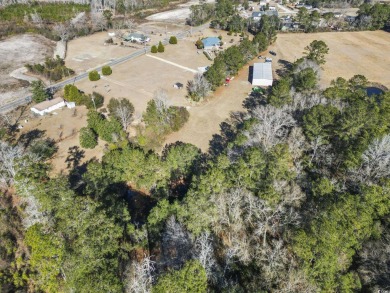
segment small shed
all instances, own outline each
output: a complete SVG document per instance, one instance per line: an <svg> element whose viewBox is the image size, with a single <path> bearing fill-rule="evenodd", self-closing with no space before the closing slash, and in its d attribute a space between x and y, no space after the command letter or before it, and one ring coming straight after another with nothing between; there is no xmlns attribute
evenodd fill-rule
<svg viewBox="0 0 390 293"><path fill-rule="evenodd" d="M64 99L63 99L59 97L54 99L45 101L37 104L33 107L32 106L31 111L35 113L40 115L44 115L45 113L49 113L53 111L63 107L66 105Z"/></svg>
<svg viewBox="0 0 390 293"><path fill-rule="evenodd" d="M211 49L215 47L219 47L221 40L217 37L209 37L202 40L203 45L205 50Z"/></svg>
<svg viewBox="0 0 390 293"><path fill-rule="evenodd" d="M253 66L253 70L252 85L257 86L272 86L273 82L272 71L272 64L271 62L267 62L265 63L255 63Z"/></svg>

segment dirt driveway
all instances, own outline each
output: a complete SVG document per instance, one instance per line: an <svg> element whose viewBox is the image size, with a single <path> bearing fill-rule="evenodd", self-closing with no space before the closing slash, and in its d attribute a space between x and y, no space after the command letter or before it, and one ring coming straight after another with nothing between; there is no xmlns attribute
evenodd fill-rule
<svg viewBox="0 0 390 293"><path fill-rule="evenodd" d="M370 81L380 83L390 88L390 33L383 31L363 31L361 32L335 32L306 34L302 33L292 34L278 34L276 42L269 49L274 50L277 54L273 61L282 60L292 62L303 55L304 47L314 40L323 40L329 47L329 53L326 57L326 62L322 76L321 86L327 87L334 78L341 77L348 79L354 75L359 74L366 76ZM279 67L281 66L275 66L274 71Z"/></svg>

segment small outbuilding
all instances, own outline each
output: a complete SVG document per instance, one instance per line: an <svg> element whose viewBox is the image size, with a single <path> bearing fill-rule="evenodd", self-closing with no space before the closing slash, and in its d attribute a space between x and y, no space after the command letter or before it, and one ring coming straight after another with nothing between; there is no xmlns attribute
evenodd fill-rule
<svg viewBox="0 0 390 293"><path fill-rule="evenodd" d="M220 46L221 40L217 37L208 37L202 40L203 46L205 50L209 50Z"/></svg>
<svg viewBox="0 0 390 293"><path fill-rule="evenodd" d="M272 64L271 62L267 62L265 63L255 63L253 66L253 70L252 85L257 86L272 86L273 82L272 71Z"/></svg>
<svg viewBox="0 0 390 293"><path fill-rule="evenodd" d="M49 113L65 106L69 108L74 108L76 103L72 102L66 102L63 98L59 97L54 99L45 101L37 104L33 107L32 106L31 111L42 116L43 115L47 113Z"/></svg>

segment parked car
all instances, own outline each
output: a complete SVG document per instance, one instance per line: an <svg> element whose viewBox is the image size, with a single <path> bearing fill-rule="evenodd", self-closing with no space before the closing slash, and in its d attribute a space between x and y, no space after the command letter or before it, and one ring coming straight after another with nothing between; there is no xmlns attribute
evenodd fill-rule
<svg viewBox="0 0 390 293"><path fill-rule="evenodd" d="M267 58L269 57L265 58L265 62L272 62L272 58Z"/></svg>
<svg viewBox="0 0 390 293"><path fill-rule="evenodd" d="M272 51L269 51L270 54L274 56L276 56L276 52Z"/></svg>
<svg viewBox="0 0 390 293"><path fill-rule="evenodd" d="M261 59L265 58L261 55L257 57L259 58L257 59Z"/></svg>

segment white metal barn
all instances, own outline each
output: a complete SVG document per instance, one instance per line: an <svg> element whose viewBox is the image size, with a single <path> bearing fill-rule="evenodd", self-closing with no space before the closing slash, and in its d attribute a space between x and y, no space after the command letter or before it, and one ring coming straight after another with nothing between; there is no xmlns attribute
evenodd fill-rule
<svg viewBox="0 0 390 293"><path fill-rule="evenodd" d="M66 105L65 100L59 97L54 99L45 101L35 105L35 106L31 108L31 111L40 115L44 115L45 113L49 113L60 108L64 107Z"/></svg>
<svg viewBox="0 0 390 293"><path fill-rule="evenodd" d="M266 62L264 63L254 63L253 68L253 70L252 85L259 86L272 86L273 82L272 71L272 63L270 62Z"/></svg>

